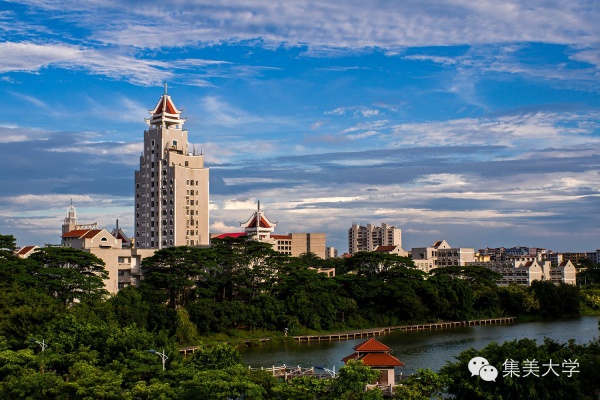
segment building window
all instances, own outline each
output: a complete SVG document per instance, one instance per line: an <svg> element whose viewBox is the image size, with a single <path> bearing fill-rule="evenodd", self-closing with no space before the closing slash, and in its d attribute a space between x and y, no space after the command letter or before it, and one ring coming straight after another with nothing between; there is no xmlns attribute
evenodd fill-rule
<svg viewBox="0 0 600 400"><path fill-rule="evenodd" d="M176 147L178 143L177 140L172 140L172 145Z"/></svg>
<svg viewBox="0 0 600 400"><path fill-rule="evenodd" d="M188 167L189 165L188 161L185 161L184 164L185 167Z"/></svg>

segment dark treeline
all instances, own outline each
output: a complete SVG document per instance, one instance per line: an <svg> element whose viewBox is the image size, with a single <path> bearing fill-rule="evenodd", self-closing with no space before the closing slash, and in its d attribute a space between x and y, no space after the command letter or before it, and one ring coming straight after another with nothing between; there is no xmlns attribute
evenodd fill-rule
<svg viewBox="0 0 600 400"><path fill-rule="evenodd" d="M499 275L489 269L480 267L450 267L438 269L429 274L416 270L411 259L382 253L357 253L352 258L321 260L310 254L297 257L288 257L272 250L268 244L240 239L214 240L211 248L174 247L161 250L143 262L142 269L144 277L140 289L143 300L153 305L153 309L159 306L169 310L185 309L200 334L205 335L233 329L256 329L278 331L288 328L293 335L309 329L316 331L391 325L442 320L462 320L503 316L532 315L555 317L579 315L579 290L574 286L537 282L529 288L521 286L497 287ZM330 278L317 272L315 267L336 268L336 277Z"/></svg>
<svg viewBox="0 0 600 400"><path fill-rule="evenodd" d="M14 256L15 238L9 235L0 235L0 398L59 399L353 399L381 399L380 392L362 392L363 385L376 379L377 373L358 363L341 369L338 379L321 381L304 379L282 382L261 371L251 371L243 365L236 350L226 345L202 346L193 356L183 359L177 349L181 345L202 343L200 336L221 333L244 337L252 330L278 331L281 337L285 327L293 334L309 330L330 330L438 320L457 320L527 314L554 317L579 314L579 294L577 287L538 282L530 288L515 286L500 288L496 287L497 274L482 268L453 268L439 269L428 275L416 270L409 259L373 253L360 253L349 259L321 260L310 254L296 258L284 256L262 243L239 240L214 241L212 248L173 247L161 250L142 263L144 278L140 287L128 287L111 296L104 290L102 281L106 274L102 261L89 253L67 248L44 248L25 260ZM460 371L449 368L445 376L424 370L407 382L398 398L429 398L439 393L458 393L465 388L448 387L447 377ZM311 267L335 267L337 276L330 279ZM168 354L164 373L160 357L149 349ZM591 291L585 300L593 307L597 299Z"/></svg>

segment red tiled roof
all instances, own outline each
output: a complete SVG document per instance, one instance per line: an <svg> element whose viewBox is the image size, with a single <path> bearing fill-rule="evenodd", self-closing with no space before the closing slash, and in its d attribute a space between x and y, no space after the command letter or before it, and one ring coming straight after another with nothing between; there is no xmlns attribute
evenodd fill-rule
<svg viewBox="0 0 600 400"><path fill-rule="evenodd" d="M79 238L88 232L88 230L72 230L62 235L63 238Z"/></svg>
<svg viewBox="0 0 600 400"><path fill-rule="evenodd" d="M217 236L213 237L213 239L218 239L233 238L237 238L241 237L246 236L246 232L237 232L235 233L224 233Z"/></svg>
<svg viewBox="0 0 600 400"><path fill-rule="evenodd" d="M346 363L350 360L362 360L365 365L372 367L382 367L405 366L402 362L395 357L389 354L385 353L370 353L359 355L358 353L354 353L346 357L341 360Z"/></svg>
<svg viewBox="0 0 600 400"><path fill-rule="evenodd" d="M34 246L25 246L19 250L17 254L22 255L26 254L30 251L36 247Z"/></svg>
<svg viewBox="0 0 600 400"><path fill-rule="evenodd" d="M82 238L92 238L94 237L102 231L100 230L89 230L86 234L81 237Z"/></svg>
<svg viewBox="0 0 600 400"><path fill-rule="evenodd" d="M361 358L365 365L372 367L382 367L401 366L405 366L402 362L395 357L389 354L385 353L369 353Z"/></svg>
<svg viewBox="0 0 600 400"><path fill-rule="evenodd" d="M436 241L433 246L433 247L437 247L441 245L442 241Z"/></svg>
<svg viewBox="0 0 600 400"><path fill-rule="evenodd" d="M92 230L84 229L82 230L73 230L66 233L61 236L64 238L91 238L97 235L102 230Z"/></svg>
<svg viewBox="0 0 600 400"><path fill-rule="evenodd" d="M394 250L397 247L393 245L389 245L387 246L378 246L375 250L375 252L379 252L390 251Z"/></svg>
<svg viewBox="0 0 600 400"><path fill-rule="evenodd" d="M391 348L376 340L371 338L353 348L357 352L390 352Z"/></svg>

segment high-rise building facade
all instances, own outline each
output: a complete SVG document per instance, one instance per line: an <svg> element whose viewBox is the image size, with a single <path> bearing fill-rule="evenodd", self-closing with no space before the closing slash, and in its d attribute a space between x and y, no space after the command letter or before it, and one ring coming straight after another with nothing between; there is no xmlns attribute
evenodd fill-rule
<svg viewBox="0 0 600 400"><path fill-rule="evenodd" d="M369 224L363 226L353 223L351 228L348 231L348 248L350 256L359 251L373 251L379 246L397 246L402 247L402 242L401 229L395 227L385 223L382 223L380 227Z"/></svg>
<svg viewBox="0 0 600 400"><path fill-rule="evenodd" d="M186 245L208 245L210 241L208 208L209 198L209 169L204 167L203 154L196 154L195 148L190 152L188 141L188 131L183 129L184 119L168 94L165 85L165 92L161 97L154 109L150 111L151 118L146 119L150 129L144 131L144 146L140 161L140 168L135 173L135 245L139 248L159 248Z"/></svg>

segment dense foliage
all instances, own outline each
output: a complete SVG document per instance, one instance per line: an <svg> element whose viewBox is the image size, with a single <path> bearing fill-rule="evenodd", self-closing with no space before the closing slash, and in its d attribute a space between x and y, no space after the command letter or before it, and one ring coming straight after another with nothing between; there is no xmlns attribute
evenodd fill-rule
<svg viewBox="0 0 600 400"><path fill-rule="evenodd" d="M263 243L234 240L215 241L210 248L177 247L160 250L141 264L144 278L140 287L128 287L109 297L101 282L107 276L102 261L91 254L68 248L45 248L26 260L14 256L15 240L11 235L0 235L0 398L63 399L186 399L190 398L301 399L381 399L381 392L362 392L363 385L376 379L372 370L358 363L342 369L336 380L297 379L284 383L263 372L250 370L242 364L238 353L229 346L202 347L192 356L184 359L177 350L182 345L201 344L201 336L222 333L243 337L253 330L268 330L283 336L284 327L292 334L313 330L332 330L428 321L473 319L507 315L541 315L549 317L578 314L579 291L576 287L540 282L530 288L515 286L500 288L496 286L497 275L483 268L446 268L427 275L415 269L410 259L384 254L360 253L349 259L321 260L310 254L299 257L284 256ZM447 384L447 377L420 370L419 375L406 382L400 398L428 398L440 394ZM329 278L315 271L316 267L336 267L337 277ZM596 292L586 292L582 298L592 306L600 306ZM168 355L164 373L160 357L150 348ZM48 347L42 352L41 340Z"/></svg>

